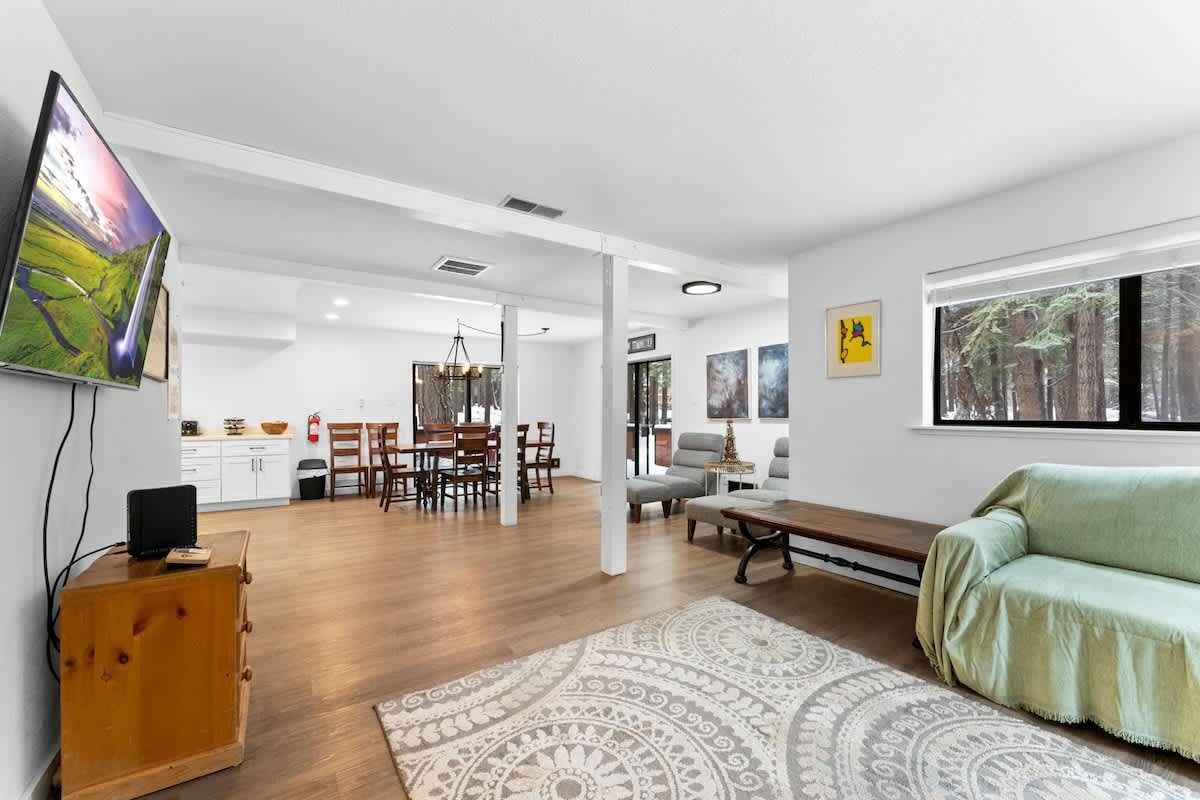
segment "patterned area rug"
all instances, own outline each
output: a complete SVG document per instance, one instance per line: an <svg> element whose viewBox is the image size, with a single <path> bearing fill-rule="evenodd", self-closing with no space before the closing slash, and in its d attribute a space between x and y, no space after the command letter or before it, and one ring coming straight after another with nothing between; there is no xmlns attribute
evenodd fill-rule
<svg viewBox="0 0 1200 800"><path fill-rule="evenodd" d="M378 705L377 710L403 782L412 800L789 800L793 798L847 799L1010 800L1197 800L1200 795L1077 745L1067 739L941 687L873 661L732 602L715 596Z"/></svg>

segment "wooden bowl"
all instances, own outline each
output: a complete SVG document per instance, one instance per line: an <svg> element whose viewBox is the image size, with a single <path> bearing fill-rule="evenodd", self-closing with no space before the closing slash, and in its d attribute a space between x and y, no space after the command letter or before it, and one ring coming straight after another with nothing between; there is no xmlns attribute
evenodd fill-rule
<svg viewBox="0 0 1200 800"><path fill-rule="evenodd" d="M265 433L272 435L276 435L284 433L287 429L290 423L282 421L274 421L272 422L264 422L260 423L260 426Z"/></svg>

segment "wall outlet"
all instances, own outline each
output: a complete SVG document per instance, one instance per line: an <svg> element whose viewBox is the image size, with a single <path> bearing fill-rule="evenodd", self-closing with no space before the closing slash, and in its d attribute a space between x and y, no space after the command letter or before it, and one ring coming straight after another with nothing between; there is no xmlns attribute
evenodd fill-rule
<svg viewBox="0 0 1200 800"><path fill-rule="evenodd" d="M555 457L551 459L551 466L556 469L561 468L561 461L559 457Z"/></svg>

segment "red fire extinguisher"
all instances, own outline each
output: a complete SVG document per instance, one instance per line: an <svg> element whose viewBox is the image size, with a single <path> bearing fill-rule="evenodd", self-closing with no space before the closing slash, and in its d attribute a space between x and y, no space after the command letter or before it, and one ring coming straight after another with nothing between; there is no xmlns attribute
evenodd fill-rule
<svg viewBox="0 0 1200 800"><path fill-rule="evenodd" d="M319 441L320 419L319 412L314 412L308 416L308 440L314 444Z"/></svg>

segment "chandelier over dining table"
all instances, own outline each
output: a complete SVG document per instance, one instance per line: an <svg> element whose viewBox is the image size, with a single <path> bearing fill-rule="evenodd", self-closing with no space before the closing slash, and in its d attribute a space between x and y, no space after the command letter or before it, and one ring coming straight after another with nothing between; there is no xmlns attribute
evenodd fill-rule
<svg viewBox="0 0 1200 800"><path fill-rule="evenodd" d="M481 334L500 337L502 358L504 347L504 325L501 321L501 330L497 332L474 327L464 323L460 319L456 321L456 333L446 357L438 364L436 377L443 380L464 380L472 376L477 377L482 376L484 367L483 363L473 363L467 351L462 331L464 327ZM546 325L535 332L521 334L516 335L522 338L546 335L551 330ZM492 367L499 372L501 367ZM462 363L458 362L461 357Z"/></svg>
<svg viewBox="0 0 1200 800"><path fill-rule="evenodd" d="M465 380L473 374L477 377L483 375L483 364L472 363L461 331L462 325L461 321L456 321L457 329L450 348L445 358L437 366L437 378L444 380Z"/></svg>

